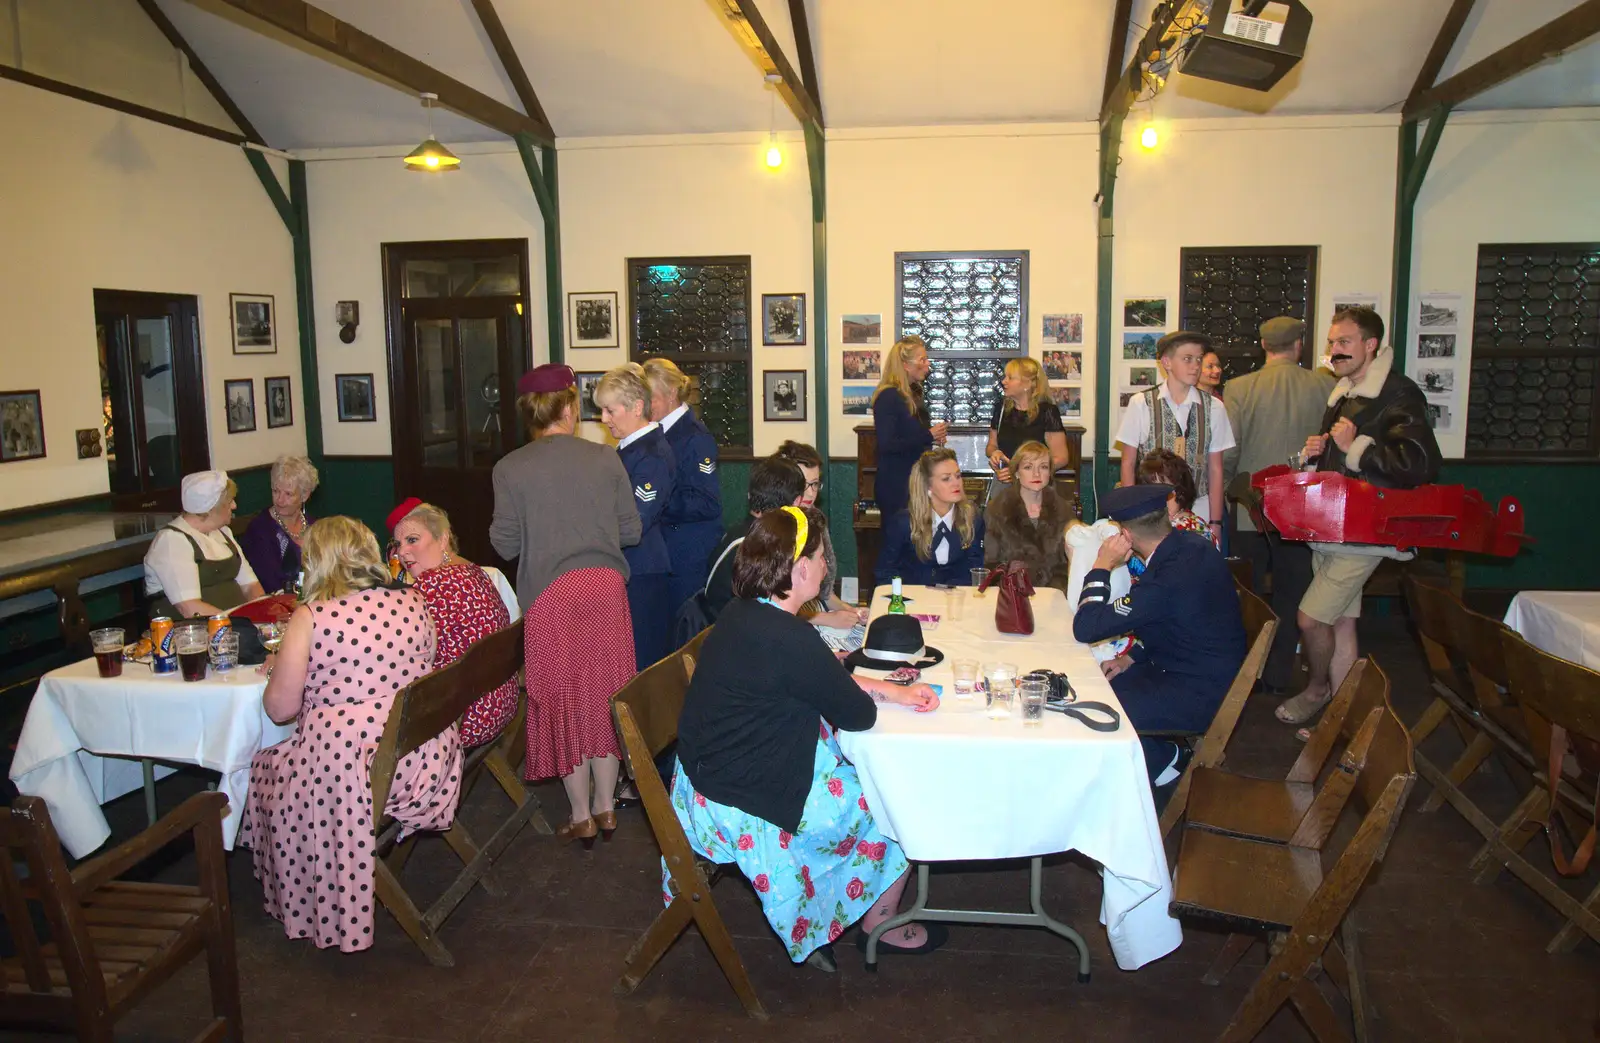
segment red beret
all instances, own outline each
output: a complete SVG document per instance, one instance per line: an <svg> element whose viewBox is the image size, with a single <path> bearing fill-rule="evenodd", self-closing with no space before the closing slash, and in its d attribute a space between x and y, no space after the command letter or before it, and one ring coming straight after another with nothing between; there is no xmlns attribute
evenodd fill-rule
<svg viewBox="0 0 1600 1043"><path fill-rule="evenodd" d="M387 517L387 527L392 532L397 525L410 513L425 502L415 497L409 497L398 505Z"/></svg>
<svg viewBox="0 0 1600 1043"><path fill-rule="evenodd" d="M534 393L545 393L559 391L576 385L575 373L569 366L551 363L538 366L524 374L518 381L517 390L519 395Z"/></svg>

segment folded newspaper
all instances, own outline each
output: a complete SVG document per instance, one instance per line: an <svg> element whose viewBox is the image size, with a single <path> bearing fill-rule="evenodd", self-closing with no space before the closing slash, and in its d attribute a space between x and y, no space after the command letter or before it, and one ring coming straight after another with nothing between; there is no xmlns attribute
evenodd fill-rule
<svg viewBox="0 0 1600 1043"><path fill-rule="evenodd" d="M849 653L861 648L864 643L867 628L865 623L858 623L850 628L844 629L818 625L816 628L825 641L834 652Z"/></svg>

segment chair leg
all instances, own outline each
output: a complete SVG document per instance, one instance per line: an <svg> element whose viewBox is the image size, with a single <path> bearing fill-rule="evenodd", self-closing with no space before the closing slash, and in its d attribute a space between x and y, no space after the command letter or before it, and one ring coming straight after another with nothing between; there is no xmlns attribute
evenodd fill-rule
<svg viewBox="0 0 1600 1043"><path fill-rule="evenodd" d="M1204 984L1212 986L1219 986L1226 976L1258 939L1254 935L1230 933L1212 964L1201 979Z"/></svg>
<svg viewBox="0 0 1600 1043"><path fill-rule="evenodd" d="M455 966L453 958L424 919L422 914L384 861L378 858L375 862L374 889L379 900L422 951L432 965L447 967Z"/></svg>
<svg viewBox="0 0 1600 1043"><path fill-rule="evenodd" d="M155 762L148 758L140 758L142 774L144 801L147 815L148 825L154 826L158 820L159 816L154 774Z"/></svg>
<svg viewBox="0 0 1600 1043"><path fill-rule="evenodd" d="M1160 833L1163 840L1167 839L1171 831L1185 814L1192 781L1192 775L1196 762L1191 760L1185 769L1160 817Z"/></svg>
<svg viewBox="0 0 1600 1043"><path fill-rule="evenodd" d="M1459 789L1496 748L1491 738L1480 732L1473 736L1467 747L1452 765L1446 774L1447 779ZM1445 802L1444 794L1436 787L1419 807L1419 811L1429 813L1438 809Z"/></svg>
<svg viewBox="0 0 1600 1043"><path fill-rule="evenodd" d="M1475 856L1469 865L1475 884L1486 885L1496 880L1502 865L1496 853L1497 843L1503 843L1514 852L1520 851L1540 829L1535 820L1541 816L1548 803L1546 793L1536 783L1500 827L1495 836L1490 838Z"/></svg>
<svg viewBox="0 0 1600 1043"><path fill-rule="evenodd" d="M530 796L519 774L506 758L502 757L497 750L486 758L483 765L510 799L519 807L526 803Z"/></svg>
<svg viewBox="0 0 1600 1043"><path fill-rule="evenodd" d="M1443 698L1436 697L1409 731L1413 745L1419 744L1450 716L1450 708Z"/></svg>
<svg viewBox="0 0 1600 1043"><path fill-rule="evenodd" d="M213 909L212 921L205 942L211 1003L214 1016L225 1023L224 1038L233 1043L244 1043L244 1036L235 940L230 914Z"/></svg>
<svg viewBox="0 0 1600 1043"><path fill-rule="evenodd" d="M693 916L688 898L680 895L660 913L632 948L625 959L622 973L613 989L614 995L625 996L633 992L692 920Z"/></svg>
<svg viewBox="0 0 1600 1043"><path fill-rule="evenodd" d="M1585 935L1592 932L1575 921L1569 920L1547 946L1547 952L1554 954L1570 952L1576 947ZM1584 909L1593 916L1600 917L1600 886L1597 886L1584 901ZM1596 936L1595 940L1600 943L1600 936Z"/></svg>
<svg viewBox="0 0 1600 1043"><path fill-rule="evenodd" d="M1318 1043L1348 1043L1351 1037L1341 1024L1339 1018L1325 997L1311 981L1302 978L1295 982L1290 991L1289 998L1295 1010Z"/></svg>
<svg viewBox="0 0 1600 1043"><path fill-rule="evenodd" d="M761 1021L766 1021L768 1016L756 993L730 934L714 904L708 900L692 904L691 912L703 938L750 1016Z"/></svg>
<svg viewBox="0 0 1600 1043"><path fill-rule="evenodd" d="M415 849L420 833L413 833L395 844L394 848L384 860L390 866L394 873L398 874L403 871Z"/></svg>
<svg viewBox="0 0 1600 1043"><path fill-rule="evenodd" d="M1372 1004L1366 988L1364 959L1361 953L1355 910L1350 909L1340 929L1340 941L1330 946L1329 951L1338 950L1345 963L1348 983L1344 990L1352 1009L1354 1028L1357 1043L1367 1043L1372 1038L1370 1022L1378 1019L1378 1013Z"/></svg>
<svg viewBox="0 0 1600 1043"><path fill-rule="evenodd" d="M461 860L464 865L471 864L473 860L479 856L481 850L464 826L458 820L451 828L443 833L444 840ZM486 867L476 882L487 893L494 898L503 898L507 892L491 875L492 870Z"/></svg>

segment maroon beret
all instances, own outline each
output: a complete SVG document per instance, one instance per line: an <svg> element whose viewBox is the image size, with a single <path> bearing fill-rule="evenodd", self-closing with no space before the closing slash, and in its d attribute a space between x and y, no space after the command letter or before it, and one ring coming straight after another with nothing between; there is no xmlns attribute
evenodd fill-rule
<svg viewBox="0 0 1600 1043"><path fill-rule="evenodd" d="M397 525L410 513L418 507L422 505L424 501L415 497L409 497L398 505L387 517L387 527L392 532Z"/></svg>
<svg viewBox="0 0 1600 1043"><path fill-rule="evenodd" d="M550 363L538 366L524 374L518 381L517 390L519 395L534 393L546 393L559 391L576 385L575 372L567 365Z"/></svg>

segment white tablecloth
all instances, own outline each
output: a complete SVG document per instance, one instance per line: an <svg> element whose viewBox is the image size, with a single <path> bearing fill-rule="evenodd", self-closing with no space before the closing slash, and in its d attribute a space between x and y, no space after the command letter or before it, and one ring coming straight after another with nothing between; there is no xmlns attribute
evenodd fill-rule
<svg viewBox="0 0 1600 1043"><path fill-rule="evenodd" d="M1591 669L1600 670L1600 592L1572 591L1524 591L1515 596L1504 618L1505 624L1535 646L1549 653Z"/></svg>
<svg viewBox="0 0 1600 1043"><path fill-rule="evenodd" d="M232 849L248 790L250 759L257 750L291 736L295 725L276 725L261 708L265 679L254 667L242 666L225 677L210 671L204 681L185 683L178 672L155 676L147 665L125 662L122 677L101 679L92 658L46 673L30 706L9 775L21 792L45 799L62 843L77 858L100 846L111 832L100 805L143 785L139 761L118 758L146 758L197 765L222 773L219 789L229 798L229 811L223 822L224 844Z"/></svg>
<svg viewBox="0 0 1600 1043"><path fill-rule="evenodd" d="M841 747L858 770L877 825L916 861L1018 858L1076 849L1102 865L1102 916L1118 966L1133 970L1176 949L1182 942L1180 923L1168 915L1171 883L1140 746L1127 722L1115 733L1094 732L1073 718L1047 711L1042 727L1023 727L1019 712L1004 721L988 719L981 694L967 701L955 698L951 661L956 658L1012 662L1024 671L1046 667L1069 675L1080 699L1121 707L1086 647L1072 639L1069 604L1057 589L1042 589L1032 598L1037 630L1031 638L999 634L994 625L995 593L976 600L970 588L951 593L907 586L911 612L941 614L937 629L924 632L924 641L945 653L943 663L923 671L923 680L944 686L940 710L924 715L893 705L881 707L876 726L868 732L839 732ZM881 615L888 601L886 590L873 604L873 616Z"/></svg>

